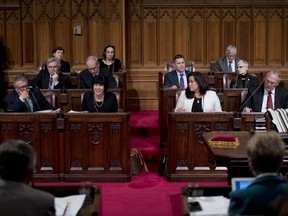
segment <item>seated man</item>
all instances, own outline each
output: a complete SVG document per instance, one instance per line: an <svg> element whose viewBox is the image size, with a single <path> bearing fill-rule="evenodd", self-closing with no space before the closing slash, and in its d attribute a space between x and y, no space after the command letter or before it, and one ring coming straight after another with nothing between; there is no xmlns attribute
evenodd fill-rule
<svg viewBox="0 0 288 216"><path fill-rule="evenodd" d="M185 68L186 68L184 56L180 54L177 54L173 59L174 65L176 70L166 73L164 77L164 87L172 89L178 89L176 88L186 89L188 85L187 76L190 71L186 71Z"/></svg>
<svg viewBox="0 0 288 216"><path fill-rule="evenodd" d="M248 93L244 101L241 106L244 112L266 112L268 108L274 109L283 108L285 109L288 108L288 90L281 86L279 86L280 80L280 70L270 70L265 76L263 82L259 85L248 88ZM242 109L239 110L242 111Z"/></svg>
<svg viewBox="0 0 288 216"><path fill-rule="evenodd" d="M285 146L280 136L274 130L266 133L257 133L247 142L247 151L249 166L253 174L256 178L247 188L236 191L232 191L230 194L230 203L228 213L230 215L264 215L268 206L277 196L285 194L288 185L284 177L278 174L280 168L285 154Z"/></svg>
<svg viewBox="0 0 288 216"><path fill-rule="evenodd" d="M69 88L69 77L61 72L60 73L60 68L61 64L59 59L55 57L53 57L48 59L46 64L47 66L48 71L44 69L41 69L37 76L32 80L31 85L38 88L43 89L65 89Z"/></svg>
<svg viewBox="0 0 288 216"><path fill-rule="evenodd" d="M237 57L236 59L237 49L235 46L231 45L230 45L226 48L226 52L225 56L219 57L216 62L213 66L212 70L216 72L221 72L219 71L226 72L235 72L236 70L236 66L239 60Z"/></svg>
<svg viewBox="0 0 288 216"><path fill-rule="evenodd" d="M54 196L46 192L34 189L29 185L33 175L33 171L35 164L35 153L33 147L21 140L10 140L5 143L0 145L0 209L0 215L3 216L9 215L18 216L49 216L55 215Z"/></svg>
<svg viewBox="0 0 288 216"><path fill-rule="evenodd" d="M54 109L54 108L46 99L38 88L29 88L28 83L28 81L26 77L22 75L18 76L16 76L13 82L14 88L14 90L13 90L6 95L4 99L5 107L5 111L8 112L32 112L36 111Z"/></svg>
<svg viewBox="0 0 288 216"><path fill-rule="evenodd" d="M248 73L248 63L246 60L242 60L242 59L238 61L237 66L237 74L236 79L233 79L230 84L230 88L248 88L259 84L257 77Z"/></svg>
<svg viewBox="0 0 288 216"><path fill-rule="evenodd" d="M99 65L100 67L98 60L96 56L90 56L86 59L86 63L87 69L84 70L80 72L80 88L83 89L91 89L92 87L93 77L95 77L97 75L103 75L105 78L108 88L115 88L117 85L112 73L113 72L108 72L110 71L105 69L107 68L103 68L103 70L99 70Z"/></svg>

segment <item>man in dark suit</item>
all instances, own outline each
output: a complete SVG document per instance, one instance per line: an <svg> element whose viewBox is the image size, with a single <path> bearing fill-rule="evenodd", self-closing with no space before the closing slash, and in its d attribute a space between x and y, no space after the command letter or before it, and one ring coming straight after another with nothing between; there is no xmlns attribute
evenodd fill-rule
<svg viewBox="0 0 288 216"><path fill-rule="evenodd" d="M166 73L164 77L164 87L172 89L178 89L176 88L186 89L188 85L187 76L190 71L185 70L186 67L185 62L183 55L179 54L177 54L173 59L175 70Z"/></svg>
<svg viewBox="0 0 288 216"><path fill-rule="evenodd" d="M280 80L280 71L278 70L270 70L265 76L263 82L259 85L258 86L254 86L248 89L248 93L243 103L241 104L245 105L243 111L246 112L266 112L268 108L274 109L283 108L285 109L288 108L288 90L281 86L279 86ZM268 106L269 102L270 99L272 107L270 105Z"/></svg>
<svg viewBox="0 0 288 216"><path fill-rule="evenodd" d="M219 57L214 65L213 64L212 70L216 72L235 72L236 70L237 63L239 60L237 57L236 59L237 49L235 46L231 45L229 45L226 49L226 51L225 56L221 57Z"/></svg>
<svg viewBox="0 0 288 216"><path fill-rule="evenodd" d="M93 78L97 75L102 75L105 77L108 88L115 88L116 86L116 82L113 76L112 72L110 72L108 68L102 68L100 71L99 68L100 64L99 66L98 58L95 56L90 56L86 59L86 63L87 69L84 70L80 72L80 88L83 89L90 89L92 88L92 84Z"/></svg>
<svg viewBox="0 0 288 216"><path fill-rule="evenodd" d="M57 57L53 57L48 59L46 64L48 70L44 69L41 69L37 76L32 80L31 85L38 88L43 89L65 89L69 88L69 77L61 72L60 69L60 61Z"/></svg>
<svg viewBox="0 0 288 216"><path fill-rule="evenodd" d="M284 177L278 174L280 168L285 154L285 146L280 136L274 130L266 133L257 133L247 142L247 151L249 166L253 174L256 178L247 188L236 191L232 191L230 194L230 203L228 213L230 215L264 215L269 204L279 195L284 195L287 189L288 185Z"/></svg>
<svg viewBox="0 0 288 216"><path fill-rule="evenodd" d="M0 145L0 209L0 215L3 216L9 215L18 216L50 216L55 215L54 196L46 192L35 189L28 185L31 183L33 175L33 169L35 165L35 153L32 147L22 140L10 140Z"/></svg>
<svg viewBox="0 0 288 216"><path fill-rule="evenodd" d="M4 99L5 107L5 111L8 112L32 112L36 111L54 109L54 108L46 99L38 88L32 88L30 89L28 85L28 81L26 77L22 75L18 76L16 76L13 83L14 87L12 91L8 93Z"/></svg>

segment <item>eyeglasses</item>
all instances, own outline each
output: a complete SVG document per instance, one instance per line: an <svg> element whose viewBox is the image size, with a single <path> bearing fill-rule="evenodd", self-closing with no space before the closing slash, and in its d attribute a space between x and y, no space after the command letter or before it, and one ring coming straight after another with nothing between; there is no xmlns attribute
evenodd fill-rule
<svg viewBox="0 0 288 216"><path fill-rule="evenodd" d="M17 89L21 90L25 90L29 88L28 85L24 85L19 87L16 86Z"/></svg>
<svg viewBox="0 0 288 216"><path fill-rule="evenodd" d="M244 66L238 66L236 68L238 69L239 67L240 69L246 67Z"/></svg>
<svg viewBox="0 0 288 216"><path fill-rule="evenodd" d="M91 73L91 71L96 71L98 69L99 65L97 64L96 66L92 68L88 68L88 69Z"/></svg>
<svg viewBox="0 0 288 216"><path fill-rule="evenodd" d="M278 82L273 82L266 79L265 78L265 83L269 85L273 85L271 86L278 84Z"/></svg>

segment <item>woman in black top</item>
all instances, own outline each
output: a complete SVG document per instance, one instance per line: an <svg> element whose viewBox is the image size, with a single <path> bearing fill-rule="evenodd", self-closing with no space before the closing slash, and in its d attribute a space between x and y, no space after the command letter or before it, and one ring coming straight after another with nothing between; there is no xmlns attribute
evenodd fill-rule
<svg viewBox="0 0 288 216"><path fill-rule="evenodd" d="M115 72L122 71L122 65L120 60L116 58L115 57L115 46L111 45L109 45L105 47L103 53L103 57L104 58L100 59L99 58L100 70L106 70L110 72Z"/></svg>
<svg viewBox="0 0 288 216"><path fill-rule="evenodd" d="M82 111L95 112L117 112L118 108L118 103L115 94L112 92L107 92L107 86L106 82L105 77L101 75L98 75L93 78L92 89L92 91L85 92L84 95L82 103Z"/></svg>

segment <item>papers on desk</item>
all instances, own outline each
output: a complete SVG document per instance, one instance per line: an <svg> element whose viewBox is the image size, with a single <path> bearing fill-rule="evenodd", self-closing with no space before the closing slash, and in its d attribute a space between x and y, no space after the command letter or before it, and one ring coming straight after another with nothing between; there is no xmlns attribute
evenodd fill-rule
<svg viewBox="0 0 288 216"><path fill-rule="evenodd" d="M228 214L229 200L229 199L222 196L202 196L198 197L188 197L188 203L195 202L199 202L202 209L203 210L199 211L190 212L190 216L194 216L203 215L207 216L208 215L215 215L219 216L223 215L223 216Z"/></svg>
<svg viewBox="0 0 288 216"><path fill-rule="evenodd" d="M35 113L60 113L61 111L61 109L59 108L56 110L51 110L53 109L45 110L35 111Z"/></svg>
<svg viewBox="0 0 288 216"><path fill-rule="evenodd" d="M68 113L88 113L88 111L79 111L72 110L68 111Z"/></svg>
<svg viewBox="0 0 288 216"><path fill-rule="evenodd" d="M81 208L84 202L86 194L82 194L80 195L75 195L64 197L55 197L54 203L55 201L56 216L76 216L78 212Z"/></svg>

